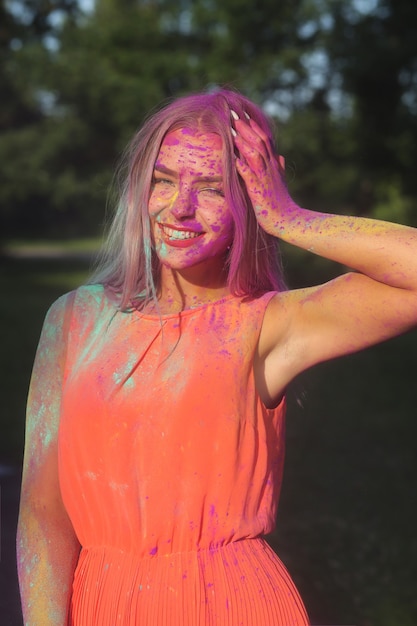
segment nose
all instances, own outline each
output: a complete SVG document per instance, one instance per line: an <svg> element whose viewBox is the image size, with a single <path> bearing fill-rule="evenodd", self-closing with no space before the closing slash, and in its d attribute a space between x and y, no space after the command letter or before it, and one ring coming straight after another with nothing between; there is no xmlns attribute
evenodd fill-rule
<svg viewBox="0 0 417 626"><path fill-rule="evenodd" d="M180 219L188 217L193 216L195 212L195 198L193 193L188 189L180 189L177 195L172 204L171 211L173 215L176 219Z"/></svg>

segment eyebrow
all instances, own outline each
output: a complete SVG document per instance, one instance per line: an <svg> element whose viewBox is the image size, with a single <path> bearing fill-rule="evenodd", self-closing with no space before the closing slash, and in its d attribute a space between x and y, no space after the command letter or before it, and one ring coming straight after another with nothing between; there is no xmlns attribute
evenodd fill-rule
<svg viewBox="0 0 417 626"><path fill-rule="evenodd" d="M169 168L168 168L161 164L156 163L154 169L154 171L157 171L164 174L168 175L172 177L177 177L177 173Z"/></svg>
<svg viewBox="0 0 417 626"><path fill-rule="evenodd" d="M178 173L175 171L161 164L155 163L154 171L170 176L174 178L178 178ZM215 183L223 183L223 176L217 176L207 177L201 176L196 178L196 182Z"/></svg>

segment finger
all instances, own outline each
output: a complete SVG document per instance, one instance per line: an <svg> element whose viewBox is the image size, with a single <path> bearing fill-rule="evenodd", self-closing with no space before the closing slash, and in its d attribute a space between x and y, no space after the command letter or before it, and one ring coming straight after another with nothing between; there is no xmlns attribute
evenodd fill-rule
<svg viewBox="0 0 417 626"><path fill-rule="evenodd" d="M270 152L268 149L268 145L264 139L268 140L265 134L263 134L263 137L254 129L250 126L248 121L244 121L240 119L235 121L235 127L239 136L240 135L245 141L248 144L253 148L259 153L261 154L266 163L270 158Z"/></svg>
<svg viewBox="0 0 417 626"><path fill-rule="evenodd" d="M285 158L283 155L277 155L277 160L279 165L281 169L285 172L286 167L286 163Z"/></svg>
<svg viewBox="0 0 417 626"><path fill-rule="evenodd" d="M258 176L263 174L267 168L267 164L265 156L260 152L259 152L258 148L249 143L238 133L235 138L235 144L238 149L239 155L246 163Z"/></svg>
<svg viewBox="0 0 417 626"><path fill-rule="evenodd" d="M243 181L254 208L263 206L265 199L265 195L263 192L262 187L256 175L247 163L238 158L236 160L236 168Z"/></svg>
<svg viewBox="0 0 417 626"><path fill-rule="evenodd" d="M267 153L270 160L276 159L277 156L275 152L274 145L273 141L265 131L259 126L255 120L253 120L245 111L245 118L247 123L254 132L262 141Z"/></svg>
<svg viewBox="0 0 417 626"><path fill-rule="evenodd" d="M236 136L236 129L242 138L243 137L247 143L255 148L263 157L266 162L270 154L268 150L268 137L257 124L252 121L249 115L246 112L243 120L234 110L230 110L232 123L232 133L235 138Z"/></svg>
<svg viewBox="0 0 417 626"><path fill-rule="evenodd" d="M251 118L248 114L245 114L246 116L247 121L251 129L261 138L265 145L269 145L270 144L270 140L268 136L262 128L258 125L256 121Z"/></svg>

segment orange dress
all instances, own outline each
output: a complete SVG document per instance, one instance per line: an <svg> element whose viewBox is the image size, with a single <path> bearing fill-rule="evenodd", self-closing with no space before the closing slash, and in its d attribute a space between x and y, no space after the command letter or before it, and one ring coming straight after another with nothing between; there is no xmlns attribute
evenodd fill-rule
<svg viewBox="0 0 417 626"><path fill-rule="evenodd" d="M158 316L118 311L101 286L81 287L74 296L68 339L59 436L59 471L63 500L82 548L74 578L70 625L75 626L292 626L308 623L306 612L286 569L261 536L274 529L284 458L284 401L274 410L265 409L255 390L252 364L263 316L272 293L250 300L229 296L220 301L173 315Z"/></svg>

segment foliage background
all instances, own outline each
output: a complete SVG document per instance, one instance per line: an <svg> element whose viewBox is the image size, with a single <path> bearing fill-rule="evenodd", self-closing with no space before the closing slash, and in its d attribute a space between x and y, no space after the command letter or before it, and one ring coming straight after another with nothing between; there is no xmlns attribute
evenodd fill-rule
<svg viewBox="0 0 417 626"><path fill-rule="evenodd" d="M416 3L410 0L266 0L259 4L242 0L97 0L94 10L86 12L76 0L3 0L0 5L0 94L0 231L3 236L82 236L99 233L107 191L116 162L127 141L149 111L164 100L187 92L228 85L241 90L275 116L279 130L279 145L289 164L289 180L299 199L312 206L373 215L409 222L415 221L417 126L417 73Z"/></svg>
<svg viewBox="0 0 417 626"><path fill-rule="evenodd" d="M415 164L417 145L417 3L413 0L193 0L97 0L93 6L74 0L4 0L0 1L0 277L0 322L2 396L0 462L19 468L22 456L25 394L41 322L52 299L86 279L89 263L86 259L101 237L114 169L125 144L150 110L171 97L224 84L243 91L275 118L280 151L286 156L289 187L299 202L311 208L373 216L417 225ZM315 624L355 624L363 626L408 626L417 623L415 509L416 459L415 381L417 337L412 333L369 351L319 367L297 380L290 398L287 465L278 528L271 541L293 574ZM326 280L340 269L292 249L284 249L291 286ZM2 624L20 625L19 609L2 558ZM3 492L7 494L7 478L2 477Z"/></svg>

